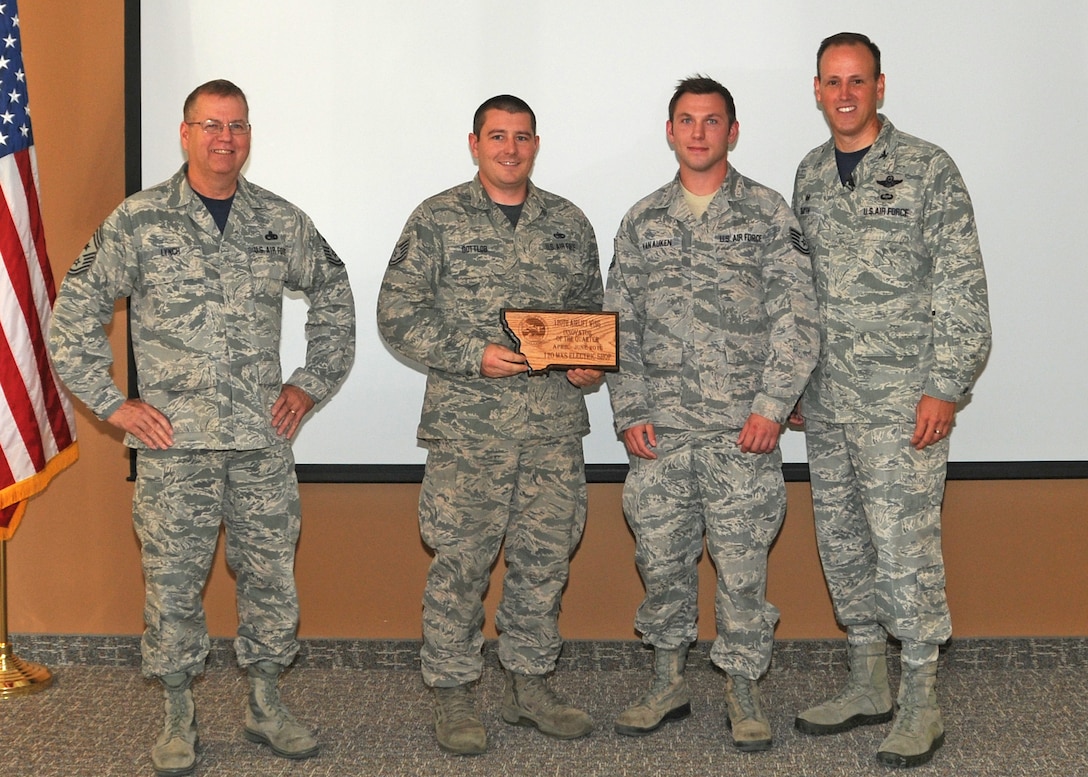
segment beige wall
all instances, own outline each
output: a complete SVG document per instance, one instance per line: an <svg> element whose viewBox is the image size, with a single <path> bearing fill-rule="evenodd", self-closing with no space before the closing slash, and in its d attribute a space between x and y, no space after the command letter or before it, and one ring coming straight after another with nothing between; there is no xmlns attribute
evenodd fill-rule
<svg viewBox="0 0 1088 777"><path fill-rule="evenodd" d="M944 520L949 599L958 636L1088 636L1088 527L1085 523L1088 481L952 482L948 486ZM124 196L122 0L32 0L20 8L50 254L57 277L61 277L98 224ZM79 407L80 461L31 503L20 530L8 547L9 625L13 633L136 634L142 629L142 584L137 543L131 527L127 456L118 433ZM415 524L416 485L302 485L304 524L297 565L305 637L418 638L420 600L428 558ZM621 517L619 484L590 486L590 516L583 543L574 561L560 625L568 639L629 639L642 588L633 564L633 541ZM816 556L808 484L789 484L789 515L771 557L769 597L783 612L778 634L781 638L821 638L838 636ZM231 635L234 625L232 580L220 557L206 594L210 630L217 636ZM701 637L713 636L713 573L705 558L701 567ZM490 624L500 586L497 573L487 600ZM123 355L123 324L111 330L117 354Z"/></svg>

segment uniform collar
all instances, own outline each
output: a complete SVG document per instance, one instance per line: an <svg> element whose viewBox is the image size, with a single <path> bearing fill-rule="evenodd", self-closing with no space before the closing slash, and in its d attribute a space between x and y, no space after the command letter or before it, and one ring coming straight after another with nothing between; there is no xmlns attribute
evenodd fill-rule
<svg viewBox="0 0 1088 777"><path fill-rule="evenodd" d="M205 208L199 196L191 186L187 177L188 163L184 163L181 167L169 181L169 190L166 203L166 207L181 208L191 207L194 203ZM234 197L234 206L242 204L248 208L254 210L266 207L256 188L250 184L244 177L239 176Z"/></svg>
<svg viewBox="0 0 1088 777"><path fill-rule="evenodd" d="M497 207L483 187L477 174L469 184L465 198L466 204L480 211L489 211ZM540 192L530 180L527 184L527 193L522 212L521 218L527 221L532 221L544 212L545 208Z"/></svg>
<svg viewBox="0 0 1088 777"><path fill-rule="evenodd" d="M881 128L877 136L859 164L859 168L868 161L878 157L883 158L893 153L898 144L898 134L892 122L883 114L877 114L881 124ZM830 138L825 145L824 150L826 163L835 166L835 148L834 139Z"/></svg>
<svg viewBox="0 0 1088 777"><path fill-rule="evenodd" d="M873 157L873 152L876 152L876 156L882 156L893 152L898 143L898 135L894 126L887 117L882 114L878 114L881 124L881 129L870 150L866 157Z"/></svg>
<svg viewBox="0 0 1088 777"><path fill-rule="evenodd" d="M858 181L865 180L868 171L893 155L899 143L899 134L890 120L884 114L878 114L881 124L881 128L877 136L854 170L854 179ZM833 138L829 138L827 142L816 150L819 154L814 164L820 178L829 182L834 181L836 186L840 185L836 157L836 150Z"/></svg>
<svg viewBox="0 0 1088 777"><path fill-rule="evenodd" d="M712 218L727 208L727 204L744 198L744 180L742 175L730 164L725 178L717 191L720 196L713 197L706 214ZM666 208L669 216L678 219L690 214L685 202L683 189L678 171L673 180L660 191L656 206Z"/></svg>

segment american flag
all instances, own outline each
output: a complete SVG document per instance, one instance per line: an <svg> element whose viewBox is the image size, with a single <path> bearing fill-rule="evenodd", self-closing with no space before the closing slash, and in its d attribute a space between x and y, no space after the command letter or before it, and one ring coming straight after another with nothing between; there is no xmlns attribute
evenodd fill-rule
<svg viewBox="0 0 1088 777"><path fill-rule="evenodd" d="M37 168L23 63L17 3L0 1L0 193L0 321L0 507L0 540L8 540L16 529L30 497L44 489L54 475L78 457L74 412L48 360L46 338L56 292L47 254L39 204Z"/></svg>

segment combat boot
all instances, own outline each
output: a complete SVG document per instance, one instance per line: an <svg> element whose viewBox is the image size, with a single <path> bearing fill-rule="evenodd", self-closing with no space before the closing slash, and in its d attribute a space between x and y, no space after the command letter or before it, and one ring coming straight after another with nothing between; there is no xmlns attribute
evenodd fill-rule
<svg viewBox="0 0 1088 777"><path fill-rule="evenodd" d="M195 748L198 740L195 706L190 686L192 677L186 672L178 672L160 677L164 689L165 707L165 721L163 730L150 752L155 773L161 777L178 777L192 773L196 764Z"/></svg>
<svg viewBox="0 0 1088 777"><path fill-rule="evenodd" d="M760 751L770 749L772 745L772 736L769 722L762 708L762 701L757 681L737 675L727 675L726 684L727 722L730 727L734 746L743 751Z"/></svg>
<svg viewBox="0 0 1088 777"><path fill-rule="evenodd" d="M474 705L473 692L468 683L454 687L434 687L434 713L436 737L441 748L452 753L462 755L472 755L484 753L487 745L486 730L476 714Z"/></svg>
<svg viewBox="0 0 1088 777"><path fill-rule="evenodd" d="M795 719L795 727L803 733L817 735L840 733L857 727L887 722L892 718L892 702L888 678L884 642L848 646L848 653L850 673L845 686L835 697L801 713Z"/></svg>
<svg viewBox="0 0 1088 777"><path fill-rule="evenodd" d="M570 705L551 690L543 676L517 674L506 669L506 683L501 714L506 722L515 725L533 725L546 735L561 739L574 739L590 733L595 725L592 718L585 712Z"/></svg>
<svg viewBox="0 0 1088 777"><path fill-rule="evenodd" d="M277 756L293 759L305 759L318 753L319 746L311 732L301 725L285 707L280 698L277 685L282 666L270 661L258 661L247 668L250 687L244 735L250 741L267 744Z"/></svg>
<svg viewBox="0 0 1088 777"><path fill-rule="evenodd" d="M665 722L685 718L691 714L690 695L688 686L683 676L688 649L686 645L678 649L669 650L655 647L654 665L655 675L650 688L636 702L621 713L615 720L615 731L620 734L630 736L646 735L660 728Z"/></svg>
<svg viewBox="0 0 1088 777"><path fill-rule="evenodd" d="M887 765L902 768L918 766L930 761L935 751L943 745L945 737L943 723L936 696L936 680L937 664L934 662L913 668L903 663L903 672L897 701L899 708L890 734L881 744L877 753L878 760Z"/></svg>

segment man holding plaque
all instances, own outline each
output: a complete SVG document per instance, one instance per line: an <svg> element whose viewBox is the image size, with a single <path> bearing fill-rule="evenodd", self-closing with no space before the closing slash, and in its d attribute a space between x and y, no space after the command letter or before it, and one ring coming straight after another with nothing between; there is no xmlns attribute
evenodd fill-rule
<svg viewBox="0 0 1088 777"><path fill-rule="evenodd" d="M496 618L499 658L507 677L501 716L509 723L531 725L556 738L576 738L591 732L593 720L552 693L543 677L554 669L561 647L557 620L571 555L579 541L587 512L582 440L589 427L582 389L601 382L599 369L548 370L530 376L527 360L503 331L504 308L552 311L600 311L602 286L595 235L583 213L570 202L535 187L529 179L539 146L534 113L521 98L501 94L481 104L467 143L479 169L476 178L425 200L411 215L395 247L378 298L378 325L389 346L429 370L418 437L428 453L419 511L421 536L434 553L424 593L421 663L424 682L434 690L435 730L440 747L460 755L484 752L487 734L474 709L473 687L482 670L482 597L504 539L507 570Z"/></svg>
<svg viewBox="0 0 1088 777"><path fill-rule="evenodd" d="M636 539L636 561L647 592L634 624L655 653L655 674L651 687L615 720L617 733L641 736L690 713L690 697L683 675L688 647L697 637L697 564L705 538L718 574L716 605L718 635L711 652L711 660L727 674L726 698L733 743L742 750L766 750L773 740L756 681L768 670L778 610L765 599L767 555L785 514L785 492L777 439L816 362L819 345L815 300L807 247L789 206L779 194L739 174L726 160L739 132L732 96L720 83L700 75L680 82L670 102L666 133L680 164L677 177L633 206L621 222L604 305L620 315L619 371L607 377L616 426L631 457L623 495L624 512Z"/></svg>

